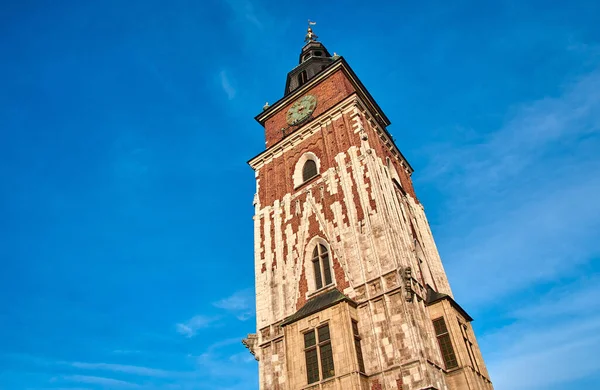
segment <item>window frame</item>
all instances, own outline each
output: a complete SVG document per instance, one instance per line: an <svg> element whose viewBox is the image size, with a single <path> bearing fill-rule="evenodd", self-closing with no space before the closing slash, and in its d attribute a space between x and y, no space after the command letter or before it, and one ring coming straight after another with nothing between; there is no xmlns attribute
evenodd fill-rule
<svg viewBox="0 0 600 390"><path fill-rule="evenodd" d="M457 321L460 328L464 343L472 366L476 372L480 373L479 365L477 361L473 347L473 343L470 339L468 332L468 326L464 323L457 316Z"/></svg>
<svg viewBox="0 0 600 390"><path fill-rule="evenodd" d="M311 261L313 272L313 277L315 285L315 291L325 288L334 284L334 279L332 275L330 252L329 248L321 242L317 242L314 247L311 257Z"/></svg>
<svg viewBox="0 0 600 390"><path fill-rule="evenodd" d="M307 384L312 384L327 380L331 378L335 377L335 366L333 358L333 349L331 339L331 330L328 323L325 323L302 333L304 340L304 350L306 370L307 380ZM315 378L314 363L310 364L313 368L309 371L309 353L312 360L313 352L316 360L316 376ZM323 365L324 360L330 362L329 372L326 375ZM327 329L327 338L322 340L321 330ZM307 346L307 335L312 335L313 343Z"/></svg>
<svg viewBox="0 0 600 390"><path fill-rule="evenodd" d="M318 176L319 174L318 165L317 163L314 159L310 158L305 161L304 162L302 166L302 182L305 183ZM314 168L314 174L308 177L306 177L306 172L308 164L312 164L312 166L310 169L312 171L312 167L315 167Z"/></svg>
<svg viewBox="0 0 600 390"><path fill-rule="evenodd" d="M437 318L432 320L433 325L436 338L442 359L444 363L445 369L448 371L453 370L459 368L459 364L458 360L447 325L443 316ZM443 325L443 329L439 326L439 332L436 323Z"/></svg>
<svg viewBox="0 0 600 390"><path fill-rule="evenodd" d="M358 367L360 373L366 374L366 371L364 363L364 356L362 352L361 339L358 329L358 321L351 318L351 324L353 336L355 351L357 359Z"/></svg>
<svg viewBox="0 0 600 390"><path fill-rule="evenodd" d="M308 183L313 181L321 175L321 162L319 157L314 153L309 151L301 155L296 162L292 178L294 191L298 190L301 187ZM314 160L316 167L316 175L306 180L303 179L303 170L305 163L309 160Z"/></svg>

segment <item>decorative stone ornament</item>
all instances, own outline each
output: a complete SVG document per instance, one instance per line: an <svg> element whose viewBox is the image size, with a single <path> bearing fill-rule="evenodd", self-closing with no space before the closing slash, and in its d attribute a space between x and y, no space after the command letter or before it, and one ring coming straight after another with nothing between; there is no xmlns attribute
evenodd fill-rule
<svg viewBox="0 0 600 390"><path fill-rule="evenodd" d="M315 41L319 38L318 37L313 31L311 27L311 26L316 25L316 22L315 22L308 20L308 24L307 33L305 37L305 42L308 43L314 41Z"/></svg>

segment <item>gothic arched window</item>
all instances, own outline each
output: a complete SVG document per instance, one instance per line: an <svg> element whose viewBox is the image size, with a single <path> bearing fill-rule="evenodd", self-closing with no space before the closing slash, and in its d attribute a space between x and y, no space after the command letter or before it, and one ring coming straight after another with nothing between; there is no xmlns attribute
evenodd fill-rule
<svg viewBox="0 0 600 390"><path fill-rule="evenodd" d="M315 281L316 289L319 289L332 283L331 270L330 268L329 255L327 248L322 244L317 244L313 251L312 259Z"/></svg>
<svg viewBox="0 0 600 390"><path fill-rule="evenodd" d="M315 161L311 159L309 159L304 164L302 173L303 179L304 182L312 178L318 174L317 166Z"/></svg>
<svg viewBox="0 0 600 390"><path fill-rule="evenodd" d="M294 167L293 175L292 177L294 189L296 189L303 185L312 179L316 178L321 172L321 167L320 160L318 156L311 152L307 152L298 158L298 159Z"/></svg>

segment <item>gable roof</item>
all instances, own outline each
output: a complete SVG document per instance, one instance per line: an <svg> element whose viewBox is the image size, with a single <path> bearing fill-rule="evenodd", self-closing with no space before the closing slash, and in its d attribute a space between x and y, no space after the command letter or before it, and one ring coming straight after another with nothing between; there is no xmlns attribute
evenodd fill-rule
<svg viewBox="0 0 600 390"><path fill-rule="evenodd" d="M347 302L356 307L356 303L338 290L336 289L332 289L309 299L297 312L287 317L281 324L282 327L290 324L320 311L342 302Z"/></svg>
<svg viewBox="0 0 600 390"><path fill-rule="evenodd" d="M448 300L451 305L469 322L473 321L473 319L459 304L455 302L453 298L446 294L437 292L428 285L427 288L427 295L425 303L428 306L445 299Z"/></svg>

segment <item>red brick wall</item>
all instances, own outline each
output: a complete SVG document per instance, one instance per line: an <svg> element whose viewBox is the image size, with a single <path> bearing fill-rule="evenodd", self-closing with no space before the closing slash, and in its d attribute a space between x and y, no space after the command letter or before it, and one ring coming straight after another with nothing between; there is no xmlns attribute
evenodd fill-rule
<svg viewBox="0 0 600 390"><path fill-rule="evenodd" d="M259 170L258 176L259 182L259 199L262 207L272 205L275 200L281 200L285 194L295 192L293 180L293 175L296 164L300 157L307 152L312 152L319 158L321 166L319 171L323 172L335 165L334 157L338 154L347 151L351 145L360 145L359 135L353 133L348 115L344 115L344 117L340 118L295 146L282 155L274 159ZM301 192L303 186L296 190Z"/></svg>
<svg viewBox="0 0 600 390"><path fill-rule="evenodd" d="M374 379L371 386L371 390L382 390L382 386L379 381L378 379Z"/></svg>
<svg viewBox="0 0 600 390"><path fill-rule="evenodd" d="M317 107L312 115L315 117L326 111L354 92L354 89L341 70L339 70L307 92L307 94L314 95L317 99ZM266 144L267 148L284 138L280 128L287 128L286 115L288 109L295 102L292 102L281 108L278 113L268 119L265 123ZM298 127L292 127L287 132L292 131Z"/></svg>
<svg viewBox="0 0 600 390"><path fill-rule="evenodd" d="M294 146L278 157L273 159L258 170L259 187L258 194L261 207L272 206L276 200L281 200L287 194L299 193L289 206L292 214L296 211L296 199L303 207L310 207L306 202L306 188L311 187L316 202L321 205L321 210L326 221L333 221L334 217L331 205L337 202L342 206L343 222L348 223L348 209L344 199L343 189L339 187L336 194L325 193L324 199L320 198L320 186L326 186L319 177L294 190L293 176L297 162L307 152L313 152L320 160L320 172L324 172L333 167L337 167L335 156L348 151L351 146L361 147L360 135L354 132L351 114L345 114L335 120L330 122L319 131ZM318 101L313 117L317 117L352 94L354 90L342 71L338 71L307 92L316 96ZM377 155L383 162L388 155L395 166L404 189L414 197L414 193L410 177L384 144L369 123L363 117L363 124L369 138L369 143ZM267 141L267 148L282 138L281 127L287 126L285 117L289 105L283 108L265 123L265 129ZM355 175L360 173L352 171L349 167L345 167L345 174L350 176L354 183L350 188L357 212L357 219L362 222L367 212L362 206L359 199L358 186ZM342 290L350 285L332 246L331 258L333 270L338 288ZM261 221L260 236L262 249L275 253L275 227L272 223L270 231L264 232L264 221ZM314 214L309 217L308 233L305 239L306 243L315 236L326 237ZM305 303L308 285L303 266L299 284L299 294L296 304L297 310ZM292 234L299 236L301 214L295 216L281 227L283 234L283 240L287 241L287 225L291 226ZM294 249L286 244L283 252L285 259L292 253L294 262L301 261L304 253L290 252ZM266 264L263 253L261 272L275 269L278 265L274 257L271 264ZM264 248L265 233L271 237L271 248ZM368 185L368 192L374 187L365 171L363 178ZM369 207L377 209L372 195L369 200ZM341 172L336 172L336 176L333 180L339 181ZM273 222L273 212L267 216Z"/></svg>

